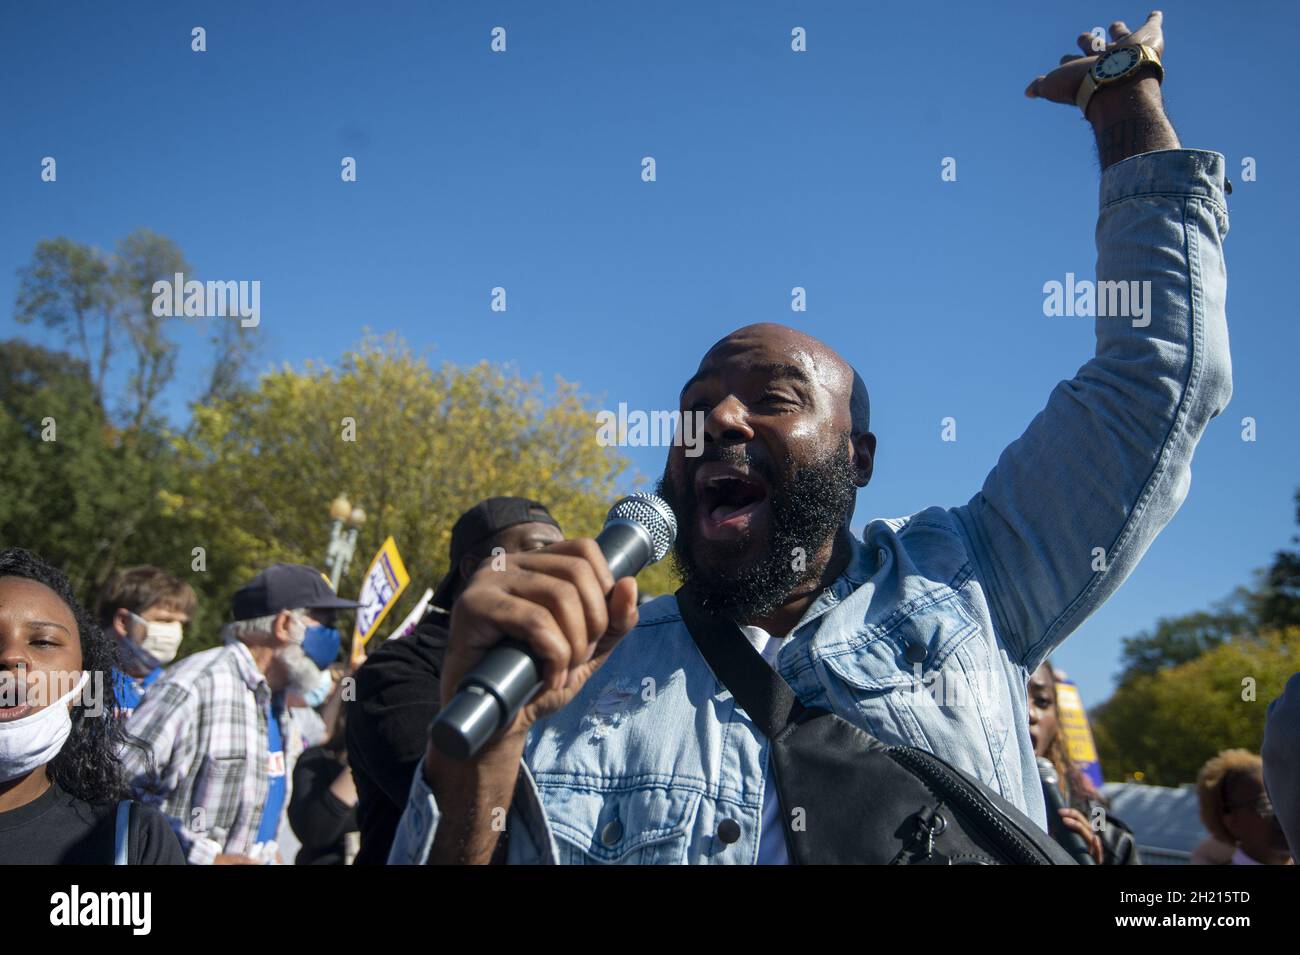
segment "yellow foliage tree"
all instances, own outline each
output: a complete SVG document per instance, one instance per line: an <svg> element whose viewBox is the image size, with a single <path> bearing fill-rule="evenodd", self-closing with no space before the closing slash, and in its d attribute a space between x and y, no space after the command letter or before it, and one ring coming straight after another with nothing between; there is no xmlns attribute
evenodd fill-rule
<svg viewBox="0 0 1300 955"><path fill-rule="evenodd" d="M446 570L452 524L475 501L495 495L521 495L544 501L570 537L595 535L613 498L634 488L619 485L628 461L596 440L595 412L573 384L558 380L549 394L536 379L526 381L510 368L487 364L433 368L396 337L369 337L334 366L308 362L300 371L288 366L262 377L256 388L195 411L191 432L177 441L188 478L179 508L206 554L207 575L194 575L204 593L203 625L186 644L187 652L214 643L216 624L225 617L231 592L260 568L279 560L321 565L328 536L328 506L340 492L368 513L351 565L339 588L343 595L356 595L369 560L388 535L394 536L413 581L388 621L395 625ZM643 592L659 594L676 588L667 559L638 576Z"/></svg>
<svg viewBox="0 0 1300 955"><path fill-rule="evenodd" d="M1222 749L1241 747L1258 753L1262 740L1268 703L1280 695L1288 678L1300 668L1300 628L1294 627L1254 637L1237 637L1185 663L1135 677L1092 713L1092 725L1102 766L1108 779L1127 780L1139 773L1144 782L1173 786L1193 781L1204 762Z"/></svg>

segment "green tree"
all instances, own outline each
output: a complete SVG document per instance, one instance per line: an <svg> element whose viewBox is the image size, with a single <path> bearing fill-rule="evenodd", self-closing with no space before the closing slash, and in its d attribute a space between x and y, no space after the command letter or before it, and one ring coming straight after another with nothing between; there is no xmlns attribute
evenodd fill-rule
<svg viewBox="0 0 1300 955"><path fill-rule="evenodd" d="M168 536L186 531L173 512L180 479L175 434L156 409L157 399L175 378L177 346L169 330L188 320L153 315L154 281L193 272L181 251L171 239L142 228L120 240L111 254L64 237L39 241L30 262L19 271L14 313L17 323L42 326L65 342L69 355L18 341L6 342L0 369L0 437L5 440L8 467L0 482L0 541L30 548L66 569L84 602L92 604L97 590L119 565L154 561L155 555L180 546ZM199 319L206 322L212 363L197 400L206 401L232 397L241 387L254 340L235 321Z"/></svg>
<svg viewBox="0 0 1300 955"><path fill-rule="evenodd" d="M91 382L96 400L102 405L104 401L104 384L113 350L116 302L108 257L95 248L61 237L38 242L31 263L19 270L19 286L15 308L15 319L21 324L39 323L60 333L76 351Z"/></svg>
<svg viewBox="0 0 1300 955"><path fill-rule="evenodd" d="M1189 662L1238 635L1254 631L1254 620L1248 609L1250 594L1245 588L1239 588L1230 597L1214 605L1212 609L1158 620L1154 629L1123 640L1121 658L1123 669L1118 682L1123 685L1141 676L1149 676L1165 668Z"/></svg>
<svg viewBox="0 0 1300 955"><path fill-rule="evenodd" d="M1109 700L1093 710L1091 721L1101 763L1111 780L1129 779L1140 773L1144 782L1172 786L1193 781L1201 765L1218 751L1234 746L1259 751L1268 703L1280 694L1288 678L1300 668L1300 627L1254 637L1238 638L1213 647L1195 659L1148 674L1138 674L1117 690Z"/></svg>
<svg viewBox="0 0 1300 955"><path fill-rule="evenodd" d="M320 566L328 539L328 504L341 491L368 513L353 560L339 590L355 596L369 560L387 536L394 536L413 580L389 621L395 624L446 570L451 527L461 512L479 499L500 494L522 494L545 502L570 537L597 533L627 462L596 442L595 411L574 385L558 380L550 391L508 368L487 364L432 368L396 337L368 337L333 366L307 362L299 371L287 366L264 375L253 389L193 410L194 426L177 444L185 463L185 485L170 503L178 520L188 524L190 535L167 560L187 563L192 546L204 546L208 570L192 578L207 603L199 638L188 649L214 641L233 589L266 564L283 559ZM675 587L665 562L644 572L639 581L648 592L661 593Z"/></svg>
<svg viewBox="0 0 1300 955"><path fill-rule="evenodd" d="M1230 596L1206 610L1160 619L1153 629L1124 639L1121 659L1123 666L1117 682L1123 686L1142 676L1150 676L1165 668L1188 662L1235 638L1300 626L1300 552L1279 550L1269 568L1257 572L1258 584L1253 588L1239 587ZM1300 524L1300 491L1296 493L1296 519ZM1300 535L1295 535L1292 542L1300 543Z"/></svg>
<svg viewBox="0 0 1300 955"><path fill-rule="evenodd" d="M7 341L0 348L0 445L6 448L5 468L0 483L0 543L30 548L64 569L87 604L114 568L123 561L149 552L149 541L131 541L138 529L162 522L160 490L175 479L174 460L164 435L146 430L124 432L109 422L85 363L63 353L18 341Z"/></svg>
<svg viewBox="0 0 1300 955"><path fill-rule="evenodd" d="M200 380L203 386L192 398L199 403L230 397L243 385L246 371L256 354L256 337L237 320L156 316L153 311L155 281L173 281L177 272L194 279L193 269L172 239L141 228L120 240L112 254L64 237L39 241L30 262L18 271L19 284L14 314L18 324L39 324L63 337L69 350L83 362L98 400L122 428L149 428L156 399L175 378L177 347L169 331L188 325L200 326L208 345L210 365Z"/></svg>
<svg viewBox="0 0 1300 955"><path fill-rule="evenodd" d="M1261 627L1276 628L1300 626L1300 552L1283 550L1276 553L1272 565L1261 574L1261 584L1253 599L1253 610ZM1300 525L1300 490L1296 491L1296 522ZM1300 544L1300 533L1292 537L1292 543Z"/></svg>

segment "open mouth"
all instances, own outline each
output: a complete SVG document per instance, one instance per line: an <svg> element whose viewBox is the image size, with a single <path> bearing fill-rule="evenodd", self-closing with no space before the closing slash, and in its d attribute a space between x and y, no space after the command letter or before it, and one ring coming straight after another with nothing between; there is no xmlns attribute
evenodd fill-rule
<svg viewBox="0 0 1300 955"><path fill-rule="evenodd" d="M20 719L34 712L36 708L30 704L25 704L15 705L17 706L0 706L0 723L15 721Z"/></svg>
<svg viewBox="0 0 1300 955"><path fill-rule="evenodd" d="M768 503L768 488L766 482L756 474L732 466L710 462L700 466L695 475L695 487L701 530L707 538L732 537L747 531L754 519Z"/></svg>
<svg viewBox="0 0 1300 955"><path fill-rule="evenodd" d="M23 687L8 673L0 674L0 723L15 721L35 711L37 707L24 700L26 694L22 692Z"/></svg>

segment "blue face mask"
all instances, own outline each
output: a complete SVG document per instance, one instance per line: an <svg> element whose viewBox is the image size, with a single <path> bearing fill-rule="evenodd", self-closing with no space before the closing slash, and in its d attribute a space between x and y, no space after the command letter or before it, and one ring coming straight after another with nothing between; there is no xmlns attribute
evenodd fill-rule
<svg viewBox="0 0 1300 955"><path fill-rule="evenodd" d="M324 670L336 660L341 646L341 634L336 628L314 625L306 628L302 648L307 657L320 669Z"/></svg>

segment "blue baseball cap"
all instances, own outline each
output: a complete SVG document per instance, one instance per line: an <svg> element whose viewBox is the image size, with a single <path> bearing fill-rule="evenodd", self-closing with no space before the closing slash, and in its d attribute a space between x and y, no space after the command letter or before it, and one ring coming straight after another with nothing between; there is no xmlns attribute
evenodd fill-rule
<svg viewBox="0 0 1300 955"><path fill-rule="evenodd" d="M339 598L322 572L306 565L278 563L263 570L235 593L232 599L233 620L237 621L268 616L287 609L327 610L352 609L360 606L358 602Z"/></svg>

